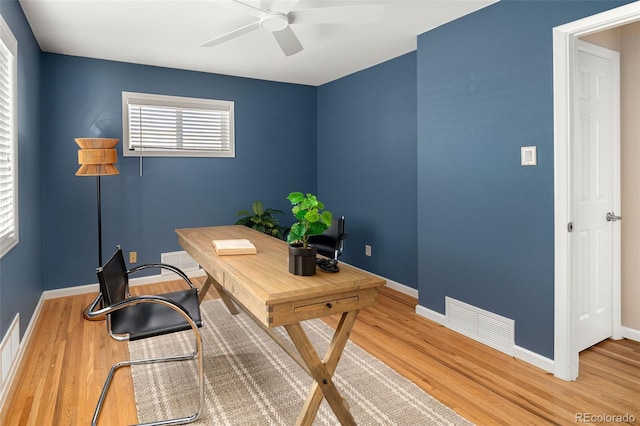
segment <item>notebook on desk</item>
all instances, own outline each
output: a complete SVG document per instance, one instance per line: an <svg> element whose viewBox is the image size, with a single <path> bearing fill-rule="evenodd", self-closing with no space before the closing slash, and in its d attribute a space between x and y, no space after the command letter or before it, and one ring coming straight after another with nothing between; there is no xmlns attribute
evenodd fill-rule
<svg viewBox="0 0 640 426"><path fill-rule="evenodd" d="M215 250L217 255L226 255L249 254L256 254L257 250L253 243L247 239L229 239L227 240L212 240L212 244Z"/></svg>

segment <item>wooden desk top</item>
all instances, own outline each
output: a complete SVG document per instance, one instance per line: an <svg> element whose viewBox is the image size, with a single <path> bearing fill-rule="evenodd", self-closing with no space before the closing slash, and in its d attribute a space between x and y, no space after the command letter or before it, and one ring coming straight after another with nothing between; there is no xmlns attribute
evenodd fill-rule
<svg viewBox="0 0 640 426"><path fill-rule="evenodd" d="M179 243L203 268L216 281L237 301L267 327L274 327L332 314L345 312L370 306L376 303L377 287L384 285L386 280L341 263L339 273L326 272L319 269L315 276L297 276L288 272L288 248L285 242L240 225L177 229ZM243 239L249 239L257 248L257 254L217 256L213 247L211 241L225 239Z"/></svg>

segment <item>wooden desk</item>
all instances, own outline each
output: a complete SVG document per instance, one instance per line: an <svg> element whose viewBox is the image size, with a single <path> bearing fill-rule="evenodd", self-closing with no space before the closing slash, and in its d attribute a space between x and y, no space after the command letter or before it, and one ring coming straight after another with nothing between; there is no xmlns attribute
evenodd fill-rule
<svg viewBox="0 0 640 426"><path fill-rule="evenodd" d="M231 314L238 313L234 301L283 348L315 381L297 420L297 424L311 425L324 396L342 425L355 424L348 407L331 380L360 309L376 304L377 288L386 284L385 280L346 265L340 265L340 273L330 273L319 270L315 276L296 276L288 272L288 251L286 243L244 226L221 226L200 228L178 229L179 244L202 266L208 277L201 291L201 298L212 284L217 289ZM301 321L341 313L341 319L325 356L321 359L300 324ZM216 256L211 240L248 238L257 248L258 253L253 255ZM284 326L293 343L294 347L271 331L273 327Z"/></svg>

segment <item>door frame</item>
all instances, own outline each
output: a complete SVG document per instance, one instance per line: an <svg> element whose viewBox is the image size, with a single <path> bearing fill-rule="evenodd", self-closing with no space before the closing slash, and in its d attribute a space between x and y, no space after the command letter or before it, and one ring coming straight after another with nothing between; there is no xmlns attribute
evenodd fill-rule
<svg viewBox="0 0 640 426"><path fill-rule="evenodd" d="M635 2L554 28L553 33L554 139L554 339L554 375L564 380L574 380L578 377L579 357L575 340L575 287L572 275L572 258L570 236L567 228L572 216L571 207L571 173L572 169L571 158L572 131L574 119L573 78L577 60L577 39L582 36L609 29L640 20L640 2ZM620 288L618 279L618 288L614 282L613 306L614 315L613 338L621 338L620 309ZM618 321L616 325L616 309Z"/></svg>

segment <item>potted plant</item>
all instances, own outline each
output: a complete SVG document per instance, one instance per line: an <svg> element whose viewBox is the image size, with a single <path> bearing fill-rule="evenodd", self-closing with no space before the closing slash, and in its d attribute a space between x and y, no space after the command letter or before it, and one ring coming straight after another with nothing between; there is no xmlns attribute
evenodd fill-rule
<svg viewBox="0 0 640 426"><path fill-rule="evenodd" d="M247 210L241 210L237 212L237 215L244 216L235 223L237 225L243 225L280 239L282 238L282 230L277 219L272 215L277 214L283 214L283 211L270 208L265 208L262 201L257 200L252 203L252 209L253 213Z"/></svg>
<svg viewBox="0 0 640 426"><path fill-rule="evenodd" d="M314 275L316 270L316 249L308 244L309 237L313 235L318 235L322 233L331 225L332 215L330 211L324 210L324 205L315 195L307 193L306 195L300 192L291 192L287 198L293 206L292 212L297 222L292 225L287 238L289 245L289 272L298 275Z"/></svg>

